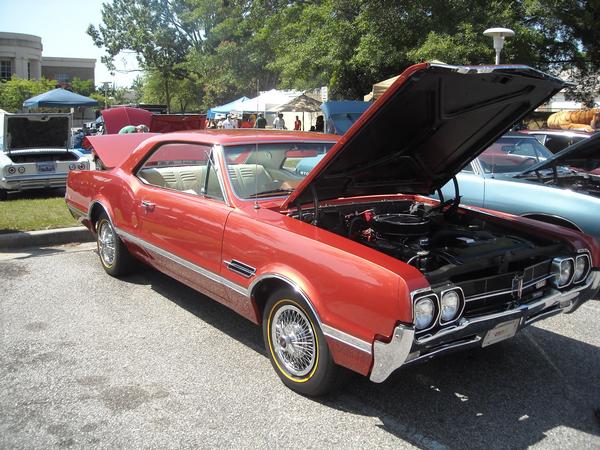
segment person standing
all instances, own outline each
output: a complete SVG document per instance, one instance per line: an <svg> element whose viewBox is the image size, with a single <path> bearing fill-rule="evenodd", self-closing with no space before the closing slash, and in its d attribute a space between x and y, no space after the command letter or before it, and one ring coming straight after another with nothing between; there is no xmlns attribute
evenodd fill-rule
<svg viewBox="0 0 600 450"><path fill-rule="evenodd" d="M266 128L266 119L264 118L262 113L259 113L254 125L255 128Z"/></svg>
<svg viewBox="0 0 600 450"><path fill-rule="evenodd" d="M283 114L281 113L279 113L277 117L274 121L273 123L273 127L276 129L286 129L285 124L285 122L283 118Z"/></svg>
<svg viewBox="0 0 600 450"><path fill-rule="evenodd" d="M301 129L302 123L299 118L299 116L296 116L294 124L294 131L300 131Z"/></svg>
<svg viewBox="0 0 600 450"><path fill-rule="evenodd" d="M235 128L235 125L233 120L229 114L226 119L223 121L222 126L223 129L231 129Z"/></svg>

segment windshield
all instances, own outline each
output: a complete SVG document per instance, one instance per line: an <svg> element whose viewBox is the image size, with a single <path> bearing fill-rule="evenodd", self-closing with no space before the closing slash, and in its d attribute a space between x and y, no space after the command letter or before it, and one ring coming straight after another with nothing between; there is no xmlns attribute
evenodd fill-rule
<svg viewBox="0 0 600 450"><path fill-rule="evenodd" d="M484 151L479 157L479 161L485 173L489 174L500 173L518 173L526 170L532 166L551 157L552 153L545 147L535 137L511 137L505 136L498 140Z"/></svg>
<svg viewBox="0 0 600 450"><path fill-rule="evenodd" d="M289 195L314 167L326 152L332 147L334 143L310 143L277 143L238 145L225 147L224 152L228 175L235 194L242 199L249 199Z"/></svg>

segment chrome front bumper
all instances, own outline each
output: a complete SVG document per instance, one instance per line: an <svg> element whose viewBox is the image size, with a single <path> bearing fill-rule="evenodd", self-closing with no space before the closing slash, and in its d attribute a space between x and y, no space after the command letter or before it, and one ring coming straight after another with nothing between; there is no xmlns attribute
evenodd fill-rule
<svg viewBox="0 0 600 450"><path fill-rule="evenodd" d="M400 324L396 327L389 343L375 341L373 347L374 362L370 377L371 381L380 383L386 380L392 372L405 365L428 360L441 354L469 347L481 345L486 333L500 323L516 319L520 320L517 332L536 321L541 320L556 314L573 312L584 302L592 298L597 294L600 287L600 271L595 271L590 273L584 285L565 291L554 290L548 295L534 302L522 305L510 310L469 319L463 318L453 327L441 330L433 335L415 338L415 331L413 327Z"/></svg>

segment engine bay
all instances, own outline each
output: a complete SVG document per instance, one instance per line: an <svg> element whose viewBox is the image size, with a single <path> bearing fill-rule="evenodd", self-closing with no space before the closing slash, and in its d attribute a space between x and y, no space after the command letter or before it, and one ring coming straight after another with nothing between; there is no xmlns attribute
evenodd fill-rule
<svg viewBox="0 0 600 450"><path fill-rule="evenodd" d="M450 281L456 282L520 270L524 267L546 260L556 254L563 248L563 244L545 237L523 233L484 219L464 211L459 211L454 200L434 206L418 201L401 201L321 207L289 214L294 217L355 241L407 263L421 271L432 284Z"/></svg>
<svg viewBox="0 0 600 450"><path fill-rule="evenodd" d="M585 174L577 174L566 176L562 176L555 178L548 178L543 181L545 185L555 186L592 196L600 197L600 176Z"/></svg>

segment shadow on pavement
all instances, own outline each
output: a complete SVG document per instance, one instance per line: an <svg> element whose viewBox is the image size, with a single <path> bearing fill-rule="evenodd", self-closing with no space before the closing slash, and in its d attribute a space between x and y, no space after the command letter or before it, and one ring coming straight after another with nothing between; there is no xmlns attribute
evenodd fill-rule
<svg viewBox="0 0 600 450"><path fill-rule="evenodd" d="M558 428L571 428L600 437L600 426L593 411L600 407L600 348L540 328L530 327L513 339L484 349L452 354L421 365L410 366L397 372L383 384L375 384L360 376L352 376L350 382L338 393L317 401L329 407L355 414L379 418L382 429L421 448L524 448L543 441L547 434ZM260 328L209 298L152 269L146 269L125 279L129 282L150 285L154 290L204 321L261 354L265 355ZM561 316L558 320L573 321L575 316ZM564 435L565 429L556 432Z"/></svg>

